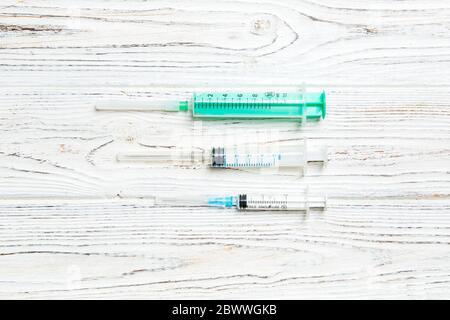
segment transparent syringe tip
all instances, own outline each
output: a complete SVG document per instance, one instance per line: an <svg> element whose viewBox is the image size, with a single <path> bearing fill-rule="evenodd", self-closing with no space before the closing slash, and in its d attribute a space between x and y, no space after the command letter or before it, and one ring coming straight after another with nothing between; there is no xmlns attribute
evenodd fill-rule
<svg viewBox="0 0 450 320"><path fill-rule="evenodd" d="M119 99L106 99L100 100L95 103L95 109L98 111L165 111L170 112L183 111L187 111L188 107L188 101L168 100L150 100L118 98Z"/></svg>
<svg viewBox="0 0 450 320"><path fill-rule="evenodd" d="M205 158L204 151L199 149L185 150L186 149L156 148L154 150L150 150L145 152L128 152L118 153L116 156L116 160L119 162L141 162L155 164L166 164L183 165L181 166L190 165L197 165L205 163Z"/></svg>
<svg viewBox="0 0 450 320"><path fill-rule="evenodd" d="M155 153L131 152L129 153L118 153L116 156L116 160L119 162L151 162L149 163L156 162L162 162L160 163L172 161L170 160L174 159L172 158L170 152L162 153L164 152Z"/></svg>

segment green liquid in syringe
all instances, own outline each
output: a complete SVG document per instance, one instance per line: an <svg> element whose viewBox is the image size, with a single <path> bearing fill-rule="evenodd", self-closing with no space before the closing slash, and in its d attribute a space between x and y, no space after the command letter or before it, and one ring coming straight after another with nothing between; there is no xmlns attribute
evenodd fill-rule
<svg viewBox="0 0 450 320"><path fill-rule="evenodd" d="M325 93L307 93L303 92L293 93L280 93L269 92L265 93L199 93L195 94L191 103L187 102L185 103L192 105L192 113L194 118L216 118L220 119L229 118L244 118L251 119L258 118L301 119L319 119L325 117L326 111Z"/></svg>

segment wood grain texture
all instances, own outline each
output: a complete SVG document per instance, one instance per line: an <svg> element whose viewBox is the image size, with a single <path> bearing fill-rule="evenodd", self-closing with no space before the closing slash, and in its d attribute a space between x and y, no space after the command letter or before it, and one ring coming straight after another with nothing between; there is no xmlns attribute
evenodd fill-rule
<svg viewBox="0 0 450 320"><path fill-rule="evenodd" d="M450 4L446 1L373 1L366 3L351 0L275 1L19 1L3 0L0 7L0 298L411 298L450 298ZM102 98L127 97L132 100L188 97L193 91L212 88L216 90L294 88L308 82L310 90L327 90L328 108L327 120L301 127L296 123L256 121L194 121L185 114L154 112L94 112L93 103ZM328 145L330 161L324 168L312 167L304 178L292 170L220 170L116 163L116 152L185 145L200 146L245 140L260 142L294 140L304 137L316 145ZM328 194L328 211L305 214L243 213L209 209L198 202L207 194L295 191L309 186L313 192ZM155 206L154 197L173 200Z"/></svg>

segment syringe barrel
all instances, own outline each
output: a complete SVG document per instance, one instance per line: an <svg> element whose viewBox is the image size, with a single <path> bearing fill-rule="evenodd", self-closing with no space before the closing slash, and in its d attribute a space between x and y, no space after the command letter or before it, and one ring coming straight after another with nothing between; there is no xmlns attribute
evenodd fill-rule
<svg viewBox="0 0 450 320"><path fill-rule="evenodd" d="M242 194L237 197L236 205L238 210L251 211L306 211L312 208L318 208L322 209L326 208L326 197L311 197L306 194L301 195L291 194L268 195L262 194Z"/></svg>
<svg viewBox="0 0 450 320"><path fill-rule="evenodd" d="M280 165L281 156L279 152L252 152L242 148L230 146L231 147L213 147L211 150L211 167L216 168L223 168L254 167L260 168L265 167L276 167Z"/></svg>
<svg viewBox="0 0 450 320"><path fill-rule="evenodd" d="M317 119L324 118L326 113L326 105L325 92L292 92L288 93L284 92L241 93L231 92L216 93L212 92L194 94L192 105L194 118L213 119L241 118L246 119L281 119L303 121L307 119Z"/></svg>
<svg viewBox="0 0 450 320"><path fill-rule="evenodd" d="M301 167L307 165L308 161L326 161L326 150L322 149L306 147L306 139L301 139L296 141L292 141L287 143L273 143L269 145L261 145L255 144L227 146L221 147L215 147L211 149L211 166L215 167Z"/></svg>

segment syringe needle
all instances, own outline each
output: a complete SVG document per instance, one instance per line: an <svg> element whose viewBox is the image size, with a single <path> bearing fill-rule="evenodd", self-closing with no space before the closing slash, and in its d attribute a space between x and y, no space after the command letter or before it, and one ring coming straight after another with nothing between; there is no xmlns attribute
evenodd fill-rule
<svg viewBox="0 0 450 320"><path fill-rule="evenodd" d="M95 105L95 109L98 111L166 111L170 112L185 111L181 109L182 101L174 100L144 100L122 99L105 99L103 100L99 100Z"/></svg>
<svg viewBox="0 0 450 320"><path fill-rule="evenodd" d="M199 149L185 150L187 149L175 149L159 148L153 151L141 152L136 152L118 153L116 156L116 160L119 162L146 162L154 164L159 164L166 165L168 164L186 166L184 165L192 166L204 164L205 158L204 151Z"/></svg>

